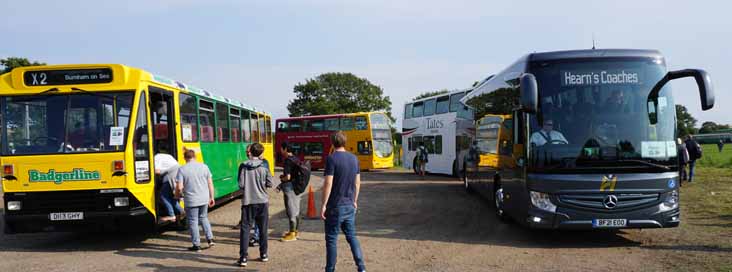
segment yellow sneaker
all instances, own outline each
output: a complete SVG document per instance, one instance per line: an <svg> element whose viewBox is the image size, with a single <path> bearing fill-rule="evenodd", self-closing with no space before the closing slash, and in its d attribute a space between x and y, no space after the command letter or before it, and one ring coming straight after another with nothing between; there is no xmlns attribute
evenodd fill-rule
<svg viewBox="0 0 732 272"><path fill-rule="evenodd" d="M295 232L289 232L285 234L281 239L282 242L296 241L297 240L297 236Z"/></svg>

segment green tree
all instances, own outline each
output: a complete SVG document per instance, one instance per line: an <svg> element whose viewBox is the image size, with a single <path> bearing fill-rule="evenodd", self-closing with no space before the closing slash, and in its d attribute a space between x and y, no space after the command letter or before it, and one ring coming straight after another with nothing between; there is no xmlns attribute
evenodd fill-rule
<svg viewBox="0 0 732 272"><path fill-rule="evenodd" d="M0 72L0 74L8 73L9 72L13 69L18 67L33 66L39 66L46 65L46 63L43 63L35 61L31 62L27 58L13 57L9 57L4 59L0 59L0 63L3 67L3 68Z"/></svg>
<svg viewBox="0 0 732 272"><path fill-rule="evenodd" d="M695 127L697 122L697 120L690 114L685 106L677 104L676 107L677 132L679 137L683 137L690 134L694 134L697 132Z"/></svg>
<svg viewBox="0 0 732 272"><path fill-rule="evenodd" d="M291 117L297 116L330 114L360 112L371 111L385 111L392 121L396 120L391 116L391 102L389 96L384 96L382 88L373 84L364 78L360 78L350 73L324 73L312 79L308 79L304 84L300 83L294 86L294 91L296 98L289 103L287 108Z"/></svg>
<svg viewBox="0 0 732 272"><path fill-rule="evenodd" d="M441 89L443 90L433 91L428 91L421 94L412 99L414 101L425 98L449 93L450 92L446 89Z"/></svg>
<svg viewBox="0 0 732 272"><path fill-rule="evenodd" d="M721 130L726 130L730 128L730 126L728 125L722 124L718 124L714 122L710 121L706 121L708 122L703 122L698 132L701 134L710 133L715 133Z"/></svg>

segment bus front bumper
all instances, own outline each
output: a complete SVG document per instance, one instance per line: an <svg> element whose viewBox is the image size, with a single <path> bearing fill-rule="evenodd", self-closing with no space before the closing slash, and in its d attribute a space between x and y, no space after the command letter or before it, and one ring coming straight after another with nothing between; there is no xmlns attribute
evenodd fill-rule
<svg viewBox="0 0 732 272"><path fill-rule="evenodd" d="M550 212L533 207L529 209L528 215L526 219L526 223L530 228L549 229L568 229L572 230L607 229L644 228L662 228L677 227L680 222L680 211L678 207L670 210L664 210L658 204L650 207L637 210L617 212L607 212L587 211L583 210L558 207L555 213ZM625 224L621 226L598 226L598 221L604 219L619 219L624 220Z"/></svg>
<svg viewBox="0 0 732 272"><path fill-rule="evenodd" d="M131 222L137 222L153 220L148 211L143 207L139 207L128 211L96 212L83 212L83 219L79 220L51 221L50 214L4 214L4 225L3 229L5 234L44 232L59 232L86 231L103 230L115 228L121 230L126 227L133 227L137 224Z"/></svg>
<svg viewBox="0 0 732 272"><path fill-rule="evenodd" d="M3 197L5 206L3 220L3 231L8 234L17 233L47 232L97 230L103 230L114 228L121 230L128 228L145 227L154 225L155 218L127 189L114 189L112 193L102 193L96 190L6 193ZM13 210L8 207L11 201L17 207L20 202L20 208ZM115 199L127 199L127 204L115 203Z"/></svg>

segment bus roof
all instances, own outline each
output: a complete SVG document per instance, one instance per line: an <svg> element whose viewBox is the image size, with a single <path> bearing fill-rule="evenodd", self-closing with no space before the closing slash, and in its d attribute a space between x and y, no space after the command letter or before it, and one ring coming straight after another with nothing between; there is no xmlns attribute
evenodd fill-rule
<svg viewBox="0 0 732 272"><path fill-rule="evenodd" d="M299 120L312 120L333 118L342 117L361 115L367 115L373 113L384 113L382 112L358 112L356 113L350 113L336 114L320 115L304 116L279 118L275 120L278 121Z"/></svg>
<svg viewBox="0 0 732 272"><path fill-rule="evenodd" d="M164 85L190 93L259 113L270 115L254 107L243 103L237 100L215 95L207 90L186 84L182 82L159 75L153 74L142 69L119 64L65 64L61 65L51 65L19 67L10 72L0 76L0 93L5 93L10 89L22 90L29 91L29 94L44 92L50 86L58 86L59 90L67 86L74 86L75 84L66 83L58 84L52 84L28 85L24 79L26 72L33 71L100 71L111 71L111 78L106 81L101 81L78 83L92 86L97 89L104 90L117 88L121 85L135 86L137 81L149 81Z"/></svg>
<svg viewBox="0 0 732 272"><path fill-rule="evenodd" d="M529 62L538 61L596 58L604 58L635 57L646 58L663 59L662 55L658 50L638 49L584 49L580 50L572 50L531 53L521 57L499 73L483 81L475 87L473 91L461 99L461 102L465 104L473 98L484 94L488 91L497 89L496 86L505 85L505 80L516 78L525 72Z"/></svg>
<svg viewBox="0 0 732 272"><path fill-rule="evenodd" d="M453 95L453 94L465 92L472 90L472 88L468 88L470 89L458 89L447 92L449 93L438 94L440 95L435 95L428 97L422 98L417 100L411 101L406 102L405 105L408 104L424 101L438 97Z"/></svg>
<svg viewBox="0 0 732 272"><path fill-rule="evenodd" d="M582 50L573 50L557 51L534 53L530 54L528 61L542 61L564 59L597 58L600 57L636 57L659 58L664 58L658 50L638 49L584 49Z"/></svg>

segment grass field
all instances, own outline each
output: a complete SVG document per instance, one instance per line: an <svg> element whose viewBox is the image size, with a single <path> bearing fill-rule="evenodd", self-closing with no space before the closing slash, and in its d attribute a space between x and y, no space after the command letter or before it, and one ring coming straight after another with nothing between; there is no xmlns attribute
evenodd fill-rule
<svg viewBox="0 0 732 272"><path fill-rule="evenodd" d="M709 167L722 168L732 169L732 144L726 144L724 147L722 152L720 153L716 144L706 144L702 145L703 151L703 155L701 159L697 161L697 166L705 167Z"/></svg>

